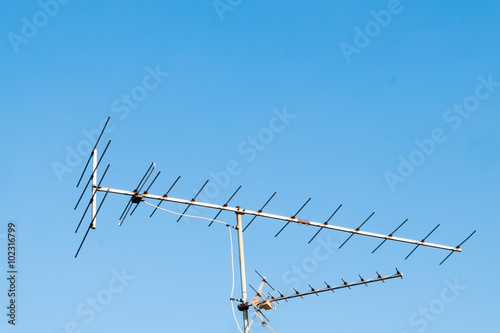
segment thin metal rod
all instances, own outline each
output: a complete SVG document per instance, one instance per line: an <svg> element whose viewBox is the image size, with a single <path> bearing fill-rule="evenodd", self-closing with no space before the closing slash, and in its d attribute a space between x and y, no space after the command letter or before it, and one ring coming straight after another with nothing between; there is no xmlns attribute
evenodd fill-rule
<svg viewBox="0 0 500 333"><path fill-rule="evenodd" d="M155 163L153 162L148 169L140 181L135 191L137 192L139 187L140 187L142 183L152 168L154 168Z"/></svg>
<svg viewBox="0 0 500 333"><path fill-rule="evenodd" d="M97 210L96 214L93 218L91 222L81 243L75 255L75 257L76 259L78 255L89 232L95 219L101 208L107 196L108 192L107 191Z"/></svg>
<svg viewBox="0 0 500 333"><path fill-rule="evenodd" d="M238 188L224 205L226 208L229 203L241 188L242 186L241 184ZM215 217L213 219L208 226L209 227L210 227L220 214L222 212L222 208L221 210L219 210Z"/></svg>
<svg viewBox="0 0 500 333"><path fill-rule="evenodd" d="M91 225L92 229L96 229L96 220L95 222L97 203L97 168L98 166L96 160L97 162L97 149L94 149L93 158L93 164L92 185L92 221ZM108 144L109 146L109 141Z"/></svg>
<svg viewBox="0 0 500 333"><path fill-rule="evenodd" d="M85 217L88 210L92 203L92 198L89 202L89 203L86 208L83 215L82 216L82 217L75 231L76 234L77 232L78 231L81 224L84 218Z"/></svg>
<svg viewBox="0 0 500 333"><path fill-rule="evenodd" d="M360 278L362 283L363 282L368 288L368 285L367 285L365 280L360 276L362 275L358 275Z"/></svg>
<svg viewBox="0 0 500 333"><path fill-rule="evenodd" d="M438 265L442 265L454 252L453 251L448 254L448 256Z"/></svg>
<svg viewBox="0 0 500 333"><path fill-rule="evenodd" d="M209 181L209 179L207 179L207 180L195 196L191 201L190 205L189 203L188 205L182 214L182 216L181 214L176 222L179 222L180 220L184 215L192 204L193 203L197 200L196 199L198 196L202 191L206 185Z"/></svg>
<svg viewBox="0 0 500 333"><path fill-rule="evenodd" d="M457 248L459 248L466 242L475 234L477 230L474 230L464 241L457 246Z"/></svg>
<svg viewBox="0 0 500 333"><path fill-rule="evenodd" d="M301 297L309 295L316 294L328 291L333 291L338 289L349 288L354 286L363 285L368 285L366 284L387 280L397 278L402 278L404 274L400 273L395 274L383 277L378 277L373 279L365 280L360 281L351 283L346 283L343 279L344 284L340 285L316 290L312 290L307 292L301 293L296 291L296 293L288 296L284 296L268 300L270 302L275 302L283 300L291 299L292 298ZM264 303L264 301L260 301L259 305Z"/></svg>
<svg viewBox="0 0 500 333"><path fill-rule="evenodd" d="M132 199L129 206L128 207L128 208L123 216L123 218L120 222L119 220L119 226L122 226L130 211L133 205ZM136 206L138 205L137 203Z"/></svg>
<svg viewBox="0 0 500 333"><path fill-rule="evenodd" d="M383 239L387 239L392 241L424 246L446 250L461 252L461 249L457 249L456 247L437 244L399 237L390 237L387 235L364 231L357 231L353 229L332 225L324 225L324 223L317 222L300 219L291 219L290 217L274 214L265 213L228 206L227 208L220 205L203 202L193 202L189 200L170 197L166 198L160 195L148 194L143 196L145 199L162 200L174 203L190 205L213 209L222 209L226 211L243 213L249 215L264 217L270 219L282 221L288 221L306 226L321 227L332 230L348 233L353 233L359 235L375 238ZM102 187L96 190L103 192L109 191L110 193L123 195L133 197L136 193L129 191Z"/></svg>
<svg viewBox="0 0 500 333"><path fill-rule="evenodd" d="M441 225L439 224L421 241L422 244L418 244L408 255L405 259L406 260L410 257L417 248L421 245L423 245L424 242L425 244L425 240Z"/></svg>
<svg viewBox="0 0 500 333"><path fill-rule="evenodd" d="M318 296L319 296L318 292L317 294L314 288L309 284L308 284L311 289L312 293L313 292Z"/></svg>
<svg viewBox="0 0 500 333"><path fill-rule="evenodd" d="M276 194L278 192L274 192L273 194L262 207L259 211L259 213L262 213L263 210L267 205L273 198ZM243 233L251 224L258 216L256 214L243 230Z"/></svg>
<svg viewBox="0 0 500 333"><path fill-rule="evenodd" d="M244 255L244 250L243 235L242 224L241 213L236 213L237 220L238 242L239 253L240 269L241 284L242 296L242 303L246 303L247 298L246 279L245 260ZM248 309L243 309L243 316L244 332L249 333Z"/></svg>
<svg viewBox="0 0 500 333"><path fill-rule="evenodd" d="M307 204L311 199L310 197L303 206L298 210L296 214L291 217L291 219L295 219L296 217L300 212ZM288 221L282 228L275 236L276 237L288 226L291 221Z"/></svg>
<svg viewBox="0 0 500 333"><path fill-rule="evenodd" d="M121 226L122 222L122 218L125 219L127 212L128 214L129 207L130 207L132 203L132 199L130 199L121 215L118 222L118 225Z"/></svg>
<svg viewBox="0 0 500 333"><path fill-rule="evenodd" d="M396 231L397 232L408 220L407 218L403 223L396 228L389 236L390 237L392 237ZM387 240L388 239L384 239L372 252L372 254L378 250Z"/></svg>
<svg viewBox="0 0 500 333"><path fill-rule="evenodd" d="M259 276L260 278L261 276L262 281L266 283L274 292L275 290L270 284L265 277L263 277L256 269L255 271Z"/></svg>
<svg viewBox="0 0 500 333"><path fill-rule="evenodd" d="M342 206L342 204L340 204L338 208L335 211L328 219L324 224L327 225L329 222ZM320 232L322 229L323 231L323 227L321 227L318 231L311 239L308 243L309 244L311 243Z"/></svg>
<svg viewBox="0 0 500 333"><path fill-rule="evenodd" d="M75 206L74 210L76 210L87 188L90 183L94 177L93 177L105 154L112 140L109 140L109 141L96 165L94 162L94 167L91 176L90 176L88 181L84 188L84 189L76 205ZM91 155L94 156L94 155L95 154ZM94 161L95 163L95 158Z"/></svg>
<svg viewBox="0 0 500 333"><path fill-rule="evenodd" d="M374 211L356 230L357 231L359 231L362 226L376 213ZM339 249L343 247L354 235L355 234L351 234L346 240L345 242L340 245Z"/></svg>
<svg viewBox="0 0 500 333"><path fill-rule="evenodd" d="M169 193L176 184L181 177L181 175L179 175L175 181L171 186L164 196L164 197L168 197L168 195ZM159 207L164 200L162 198L151 214L150 217L154 216L153 215Z"/></svg>
<svg viewBox="0 0 500 333"><path fill-rule="evenodd" d="M475 234L477 230L474 230L464 241L457 246L457 248L459 248L466 242ZM454 252L455 251L451 251L450 254L438 265L442 265Z"/></svg>
<svg viewBox="0 0 500 333"><path fill-rule="evenodd" d="M161 170L160 170L155 177L148 187L145 191L145 193L148 193L149 190L154 183L157 179L161 172Z"/></svg>
<svg viewBox="0 0 500 333"><path fill-rule="evenodd" d="M97 146L103 134L108 123L110 119L110 116L108 116L107 120L95 144L95 145L92 150L86 164L82 173L76 186L77 187L78 187L88 166L93 155L93 151L97 148Z"/></svg>
<svg viewBox="0 0 500 333"><path fill-rule="evenodd" d="M101 187L100 186L104 178L105 177L110 166L110 164L108 164L100 180L98 185L97 186L97 187Z"/></svg>
<svg viewBox="0 0 500 333"><path fill-rule="evenodd" d="M135 211L139 205L140 204L136 204L136 205L130 214L131 217Z"/></svg>
<svg viewBox="0 0 500 333"><path fill-rule="evenodd" d="M141 192L142 188L146 183L149 178L153 172L155 168L155 163L153 162L146 173L143 177L136 189L135 191L137 192Z"/></svg>

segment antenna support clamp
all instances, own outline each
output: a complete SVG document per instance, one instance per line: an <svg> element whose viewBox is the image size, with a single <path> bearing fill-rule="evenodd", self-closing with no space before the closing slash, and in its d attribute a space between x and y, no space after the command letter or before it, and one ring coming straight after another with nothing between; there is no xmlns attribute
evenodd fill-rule
<svg viewBox="0 0 500 333"><path fill-rule="evenodd" d="M237 305L239 306L237 306L239 311L244 311L249 309L250 305L247 301L246 303L241 303Z"/></svg>
<svg viewBox="0 0 500 333"><path fill-rule="evenodd" d="M144 195L140 193L136 193L138 194L133 195L131 201L132 199L132 203L138 204L143 200L144 196Z"/></svg>

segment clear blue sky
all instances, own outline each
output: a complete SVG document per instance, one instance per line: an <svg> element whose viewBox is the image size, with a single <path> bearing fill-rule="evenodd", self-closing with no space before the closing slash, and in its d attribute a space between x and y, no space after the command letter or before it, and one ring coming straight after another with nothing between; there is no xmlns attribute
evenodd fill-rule
<svg viewBox="0 0 500 333"><path fill-rule="evenodd" d="M315 229L291 224L277 239L274 235L284 223L259 218L245 234L248 283L259 284L256 268L285 294L314 287L348 281L394 273L397 266L406 278L281 304L269 317L275 332L462 332L495 330L500 287L487 281L499 275L497 240L499 235L500 137L498 130L500 103L499 23L500 5L497 1L361 1L286 1L131 1L110 2L0 1L1 52L0 79L2 178L0 237L4 237L8 220L18 224L18 317L15 329L6 323L7 281L0 283L3 332L238 332L230 307L231 271L228 233L224 226L184 219L159 211L150 219L151 208L142 204L121 228L116 225L127 199L109 195L98 218L98 228L91 231L78 259L73 257L86 229L73 233L85 205L72 210L81 190L74 188L86 160L89 141L105 118L111 115L110 127L98 148L101 153L108 139L114 139L102 164L112 163L103 185L132 191L152 160L163 173L149 192L163 194L179 174L183 176L170 195L190 199L208 177L214 185L202 194L211 202L223 204L240 184L244 185L232 203L256 211L274 191L279 192L265 211L291 216L310 196L312 200L298 217L323 223L341 202L344 206L331 223L355 228L374 211L378 212L362 229L388 234L408 217L409 221L397 235L421 240L436 224L442 224L428 241L455 246L476 228L477 234L442 266L437 265L448 253L438 250L421 248L405 261L412 245L387 243L374 254L370 254L380 241L356 236L341 250L332 248L346 240L347 234L324 231L308 246ZM215 180L230 163L235 171L224 184ZM6 272L5 238L0 238L1 268ZM223 213L219 219L235 224L233 214ZM215 211L188 211L213 218ZM254 322L254 332L271 332ZM164 207L178 211L183 208L164 203ZM241 294L238 273L235 297Z"/></svg>

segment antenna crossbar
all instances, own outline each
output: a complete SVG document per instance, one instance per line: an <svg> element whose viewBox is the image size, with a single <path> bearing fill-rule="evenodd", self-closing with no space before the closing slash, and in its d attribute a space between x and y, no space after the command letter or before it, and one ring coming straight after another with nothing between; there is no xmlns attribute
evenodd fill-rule
<svg viewBox="0 0 500 333"><path fill-rule="evenodd" d="M227 211L240 214L252 215L261 217L306 225L338 231L353 234L393 241L446 250L457 252L461 252L461 248L457 247L443 245L422 241L415 240L370 232L342 227L333 225L326 225L322 223L284 216L249 210L236 207L226 206L202 202L150 194L144 194L142 198L164 201L207 208ZM97 191L134 197L137 192L102 187L98 187Z"/></svg>

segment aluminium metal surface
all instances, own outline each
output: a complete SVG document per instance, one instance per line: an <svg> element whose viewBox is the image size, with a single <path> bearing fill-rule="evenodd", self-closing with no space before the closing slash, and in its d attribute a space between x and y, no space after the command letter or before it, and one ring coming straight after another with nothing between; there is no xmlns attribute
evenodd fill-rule
<svg viewBox="0 0 500 333"><path fill-rule="evenodd" d="M303 225L307 225L339 231L354 234L370 237L417 245L457 252L461 252L461 247L456 247L443 245L422 241L415 240L370 232L342 227L333 225L289 217L244 209L237 207L224 206L220 205L196 201L163 196L151 194L142 194L144 198L151 199L201 207L228 211L240 214L244 214L258 216L278 220L296 223ZM135 196L140 193L129 191L103 187L99 187L95 190L99 191L130 196Z"/></svg>

